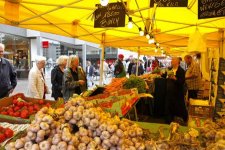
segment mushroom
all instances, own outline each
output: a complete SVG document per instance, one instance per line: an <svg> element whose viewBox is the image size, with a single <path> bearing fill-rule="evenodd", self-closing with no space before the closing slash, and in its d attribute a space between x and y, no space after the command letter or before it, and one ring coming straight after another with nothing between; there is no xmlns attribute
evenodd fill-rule
<svg viewBox="0 0 225 150"><path fill-rule="evenodd" d="M40 129L40 127L38 123L34 124L31 124L30 127L26 128L28 129L28 131L34 132L38 132Z"/></svg>
<svg viewBox="0 0 225 150"><path fill-rule="evenodd" d="M122 130L121 129L117 129L116 131L116 135L121 138L121 136L122 138L124 134Z"/></svg>
<svg viewBox="0 0 225 150"><path fill-rule="evenodd" d="M96 128L99 124L98 120L97 119L93 119L90 121L90 125L92 128Z"/></svg>
<svg viewBox="0 0 225 150"><path fill-rule="evenodd" d="M42 138L44 138L46 132L43 130L39 130L37 133L37 137Z"/></svg>
<svg viewBox="0 0 225 150"><path fill-rule="evenodd" d="M71 140L72 136L70 132L63 132L62 135L62 140L66 142L69 142Z"/></svg>
<svg viewBox="0 0 225 150"><path fill-rule="evenodd" d="M73 112L73 118L77 120L78 121L81 119L82 115L83 114L79 111L75 111L77 112Z"/></svg>
<svg viewBox="0 0 225 150"><path fill-rule="evenodd" d="M65 120L69 120L72 119L73 115L74 114L70 111L66 111L64 114L64 116Z"/></svg>
<svg viewBox="0 0 225 150"><path fill-rule="evenodd" d="M40 150L39 145L37 144L33 144L30 150Z"/></svg>
<svg viewBox="0 0 225 150"><path fill-rule="evenodd" d="M71 145L78 146L79 142L79 140L77 136L72 136L71 140L69 141L69 145Z"/></svg>
<svg viewBox="0 0 225 150"><path fill-rule="evenodd" d="M37 137L35 140L36 143L39 143L43 141L44 140L44 136L43 138Z"/></svg>
<svg viewBox="0 0 225 150"><path fill-rule="evenodd" d="M67 148L67 143L63 141L59 142L57 145L57 149L60 150L66 150Z"/></svg>
<svg viewBox="0 0 225 150"><path fill-rule="evenodd" d="M24 141L20 140L22 139L17 139L15 143L15 147L16 149L20 149L20 148L24 147L24 143L25 145Z"/></svg>
<svg viewBox="0 0 225 150"><path fill-rule="evenodd" d="M118 145L117 144L119 141L119 137L114 134L114 136L113 134L110 138L110 143L114 145Z"/></svg>
<svg viewBox="0 0 225 150"><path fill-rule="evenodd" d="M73 118L69 120L69 123L72 124L76 124L77 122L77 120Z"/></svg>
<svg viewBox="0 0 225 150"><path fill-rule="evenodd" d="M86 150L86 144L84 143L80 143L78 146L78 150Z"/></svg>
<svg viewBox="0 0 225 150"><path fill-rule="evenodd" d="M40 150L49 150L51 147L50 143L48 142L50 141L43 141L39 143Z"/></svg>
<svg viewBox="0 0 225 150"><path fill-rule="evenodd" d="M30 140L29 142L26 142L24 146L25 150L31 150L33 144Z"/></svg>
<svg viewBox="0 0 225 150"><path fill-rule="evenodd" d="M12 143L7 144L5 147L6 150L10 150L14 148L15 150L15 142L10 142Z"/></svg>
<svg viewBox="0 0 225 150"><path fill-rule="evenodd" d="M88 130L82 127L80 127L79 130L79 134L82 136L87 136L88 134Z"/></svg>
<svg viewBox="0 0 225 150"><path fill-rule="evenodd" d="M72 145L68 145L67 150L76 150L74 146Z"/></svg>
<svg viewBox="0 0 225 150"><path fill-rule="evenodd" d="M107 131L103 131L100 137L103 141L104 140L109 139L110 135L111 134Z"/></svg>
<svg viewBox="0 0 225 150"><path fill-rule="evenodd" d="M90 118L84 118L82 119L84 123L84 125L89 126L90 124Z"/></svg>
<svg viewBox="0 0 225 150"><path fill-rule="evenodd" d="M53 136L52 143L52 144L57 145L61 140L61 135L60 134L56 134Z"/></svg>
<svg viewBox="0 0 225 150"><path fill-rule="evenodd" d="M49 125L45 122L41 122L40 125L41 129L46 130L50 129L49 128Z"/></svg>
<svg viewBox="0 0 225 150"><path fill-rule="evenodd" d="M87 136L82 136L80 140L81 140L82 143L88 144L90 142L90 138Z"/></svg>
<svg viewBox="0 0 225 150"><path fill-rule="evenodd" d="M51 146L50 150L58 150L56 145L51 145Z"/></svg>

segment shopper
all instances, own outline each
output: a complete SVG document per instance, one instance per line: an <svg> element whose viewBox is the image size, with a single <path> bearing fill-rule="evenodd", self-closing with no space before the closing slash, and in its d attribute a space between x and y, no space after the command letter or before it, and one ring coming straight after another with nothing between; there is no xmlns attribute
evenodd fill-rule
<svg viewBox="0 0 225 150"><path fill-rule="evenodd" d="M201 73L199 64L194 61L192 57L193 56L187 55L184 58L185 62L187 65L188 69L186 71L185 77L188 90L188 99L192 98L195 99L197 98L197 94L201 84Z"/></svg>
<svg viewBox="0 0 225 150"><path fill-rule="evenodd" d="M128 66L128 69L127 74L128 72L129 76L131 75L133 66L135 63L134 64L135 60L132 58L131 57L130 62Z"/></svg>
<svg viewBox="0 0 225 150"><path fill-rule="evenodd" d="M142 64L140 60L139 61L137 59L136 61L138 61L138 71L138 76L143 75L144 71L143 65ZM132 69L131 74L136 75L136 71L137 67L136 69L137 63L135 62L133 66L132 65Z"/></svg>
<svg viewBox="0 0 225 150"><path fill-rule="evenodd" d="M62 90L62 84L64 72L65 69L67 64L68 56L65 56L63 55L59 57L56 62L58 64L52 69L51 73L51 77L52 89L52 98L53 96L56 101L59 97L61 98L63 97Z"/></svg>
<svg viewBox="0 0 225 150"><path fill-rule="evenodd" d="M64 73L63 82L63 96L65 101L68 101L69 98L73 96L73 94L77 94L79 95L83 92L87 90L87 84L86 75L83 69L79 65L79 59L76 55L72 55L70 56L69 56L67 68Z"/></svg>
<svg viewBox="0 0 225 150"><path fill-rule="evenodd" d="M158 59L155 59L152 64L152 73L154 74L155 73L160 74L161 70L160 72L160 67Z"/></svg>
<svg viewBox="0 0 225 150"><path fill-rule="evenodd" d="M17 82L16 71L15 71L13 66L12 65L7 59L3 58L4 48L5 50L5 45L1 43L0 44L0 99L4 97L8 97L13 91L17 84Z"/></svg>
<svg viewBox="0 0 225 150"><path fill-rule="evenodd" d="M87 75L87 83L88 87L91 87L95 84L93 82L94 68L91 63L90 61L87 61L86 73Z"/></svg>
<svg viewBox="0 0 225 150"><path fill-rule="evenodd" d="M184 94L185 73L185 72L180 66L180 61L178 57L174 57L171 62L172 68L171 70L167 72L167 81L166 100L166 105L165 109L166 115L166 119L167 123L169 123L173 121L175 117L181 117L186 124L188 117L188 115L187 110L185 105Z"/></svg>
<svg viewBox="0 0 225 150"><path fill-rule="evenodd" d="M125 69L123 63L124 55L123 54L119 54L118 56L118 60L116 62L115 67L114 74L116 78L121 78L126 76L126 74Z"/></svg>
<svg viewBox="0 0 225 150"><path fill-rule="evenodd" d="M30 97L34 98L45 99L45 94L49 94L50 93L48 88L46 84L43 69L45 68L46 62L46 58L42 56L37 56L35 60L35 63L31 70L29 71L28 82L28 90L27 95Z"/></svg>

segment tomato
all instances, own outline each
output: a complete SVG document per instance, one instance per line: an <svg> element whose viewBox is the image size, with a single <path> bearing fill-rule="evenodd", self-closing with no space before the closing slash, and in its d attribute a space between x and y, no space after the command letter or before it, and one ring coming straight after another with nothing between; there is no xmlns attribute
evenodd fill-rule
<svg viewBox="0 0 225 150"><path fill-rule="evenodd" d="M14 109L15 112L21 109L20 108L19 106L15 106Z"/></svg>
<svg viewBox="0 0 225 150"><path fill-rule="evenodd" d="M14 115L15 117L19 117L20 116L20 112L15 112Z"/></svg>
<svg viewBox="0 0 225 150"><path fill-rule="evenodd" d="M8 112L4 111L2 111L1 114L6 115L8 115Z"/></svg>
<svg viewBox="0 0 225 150"><path fill-rule="evenodd" d="M44 104L44 100L38 100L38 102L41 106L42 105Z"/></svg>
<svg viewBox="0 0 225 150"><path fill-rule="evenodd" d="M39 105L35 104L34 105L34 110L39 111L40 109Z"/></svg>
<svg viewBox="0 0 225 150"><path fill-rule="evenodd" d="M13 108L9 108L7 111L9 112L13 112Z"/></svg>
<svg viewBox="0 0 225 150"><path fill-rule="evenodd" d="M10 128L6 128L4 134L6 138L11 138L12 137L14 133L13 132Z"/></svg>
<svg viewBox="0 0 225 150"><path fill-rule="evenodd" d="M24 102L22 101L18 101L17 104L19 107L23 107L24 106Z"/></svg>
<svg viewBox="0 0 225 150"><path fill-rule="evenodd" d="M25 119L28 118L29 113L28 110L22 110L20 116L20 117Z"/></svg>
<svg viewBox="0 0 225 150"><path fill-rule="evenodd" d="M16 105L17 105L17 101L18 103L17 99L13 99L13 104Z"/></svg>
<svg viewBox="0 0 225 150"><path fill-rule="evenodd" d="M47 103L46 106L49 107L52 105L49 103Z"/></svg>
<svg viewBox="0 0 225 150"><path fill-rule="evenodd" d="M6 139L5 135L2 133L0 133L0 143L5 141Z"/></svg>

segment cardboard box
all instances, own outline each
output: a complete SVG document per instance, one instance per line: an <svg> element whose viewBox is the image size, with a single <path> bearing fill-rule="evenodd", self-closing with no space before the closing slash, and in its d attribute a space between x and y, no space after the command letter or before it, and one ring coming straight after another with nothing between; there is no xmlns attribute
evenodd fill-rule
<svg viewBox="0 0 225 150"><path fill-rule="evenodd" d="M213 120L210 118L201 118L197 117L189 116L188 123L188 127L191 128L200 128L204 126L202 125L204 125L206 120Z"/></svg>
<svg viewBox="0 0 225 150"><path fill-rule="evenodd" d="M213 116L213 109L214 107L209 104L208 100L202 100L194 99L190 99L189 111L189 115L193 117L206 118L212 118Z"/></svg>
<svg viewBox="0 0 225 150"><path fill-rule="evenodd" d="M41 99L29 98L30 97L25 97L23 93L19 93L17 94L16 94L12 96L1 99L0 100L0 108L2 107L6 107L12 104L13 104L13 99L18 98L19 98L19 97L28 102L32 102L34 103L38 101L39 100ZM17 117L13 117L8 115L4 115L0 114L0 122L6 122L14 124L26 124L31 122L31 120L29 119L24 119ZM53 107L56 103L56 101L46 100L45 100L44 99L45 103L50 103Z"/></svg>

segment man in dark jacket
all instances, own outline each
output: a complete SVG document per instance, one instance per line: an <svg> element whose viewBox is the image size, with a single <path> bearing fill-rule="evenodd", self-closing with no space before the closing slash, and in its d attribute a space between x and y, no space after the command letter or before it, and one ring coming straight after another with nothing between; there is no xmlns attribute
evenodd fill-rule
<svg viewBox="0 0 225 150"><path fill-rule="evenodd" d="M17 81L16 72L13 67L7 59L3 58L3 55L5 47L1 42L0 45L0 98L6 97L9 96L10 93L12 93L17 84Z"/></svg>
<svg viewBox="0 0 225 150"><path fill-rule="evenodd" d="M172 68L171 70L167 72L167 78L166 105L166 121L169 123L173 121L175 117L179 117L183 119L184 122L187 122L188 116L187 110L185 105L184 94L185 73L185 72L180 66L180 62L179 58L175 57L176 58L173 58L171 62Z"/></svg>

